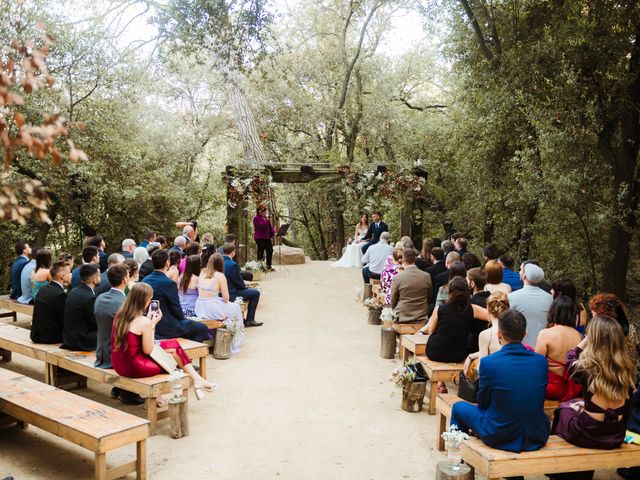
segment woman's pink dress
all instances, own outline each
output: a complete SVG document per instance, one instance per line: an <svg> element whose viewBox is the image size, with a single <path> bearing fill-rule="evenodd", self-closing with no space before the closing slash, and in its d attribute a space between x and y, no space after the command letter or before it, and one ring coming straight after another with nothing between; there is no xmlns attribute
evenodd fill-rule
<svg viewBox="0 0 640 480"><path fill-rule="evenodd" d="M142 350L142 336L129 332L127 334L126 344L124 348L116 350L113 345L115 345L113 332L112 331L111 342L112 350L111 354L112 368L120 375L130 378L140 378L149 377L163 373L167 373L150 356L145 354ZM180 346L177 340L172 339L160 341L160 346L164 349L175 349L184 364L190 364L191 360Z"/></svg>

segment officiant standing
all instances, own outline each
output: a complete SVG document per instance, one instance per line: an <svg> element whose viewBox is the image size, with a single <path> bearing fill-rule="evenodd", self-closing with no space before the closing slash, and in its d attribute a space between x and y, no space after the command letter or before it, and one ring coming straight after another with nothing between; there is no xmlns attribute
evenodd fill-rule
<svg viewBox="0 0 640 480"><path fill-rule="evenodd" d="M267 207L263 206L259 206L253 219L254 233L254 237L257 247L257 257L258 261L263 261L266 253L266 264L268 269L272 270L273 245L271 240L277 232L269 220Z"/></svg>
<svg viewBox="0 0 640 480"><path fill-rule="evenodd" d="M380 239L380 235L384 232L388 232L388 228L387 224L382 221L382 212L377 211L372 214L372 219L373 221L370 225L366 234L362 240L366 242L362 247L363 255L367 251L370 246L377 243Z"/></svg>

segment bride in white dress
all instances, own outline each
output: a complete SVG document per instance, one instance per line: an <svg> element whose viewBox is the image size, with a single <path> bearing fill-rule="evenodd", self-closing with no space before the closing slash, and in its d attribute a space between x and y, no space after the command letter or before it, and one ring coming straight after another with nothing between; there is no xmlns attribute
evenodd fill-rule
<svg viewBox="0 0 640 480"><path fill-rule="evenodd" d="M331 267L352 268L362 268L361 259L363 255L362 251L363 239L369 229L368 214L365 213L361 215L359 223L356 225L353 240L346 248L340 260L335 262L331 263Z"/></svg>

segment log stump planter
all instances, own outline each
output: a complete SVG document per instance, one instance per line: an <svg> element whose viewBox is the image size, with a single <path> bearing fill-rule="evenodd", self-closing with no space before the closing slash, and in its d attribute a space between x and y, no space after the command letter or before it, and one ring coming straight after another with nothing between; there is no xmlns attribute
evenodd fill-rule
<svg viewBox="0 0 640 480"><path fill-rule="evenodd" d="M185 397L173 398L169 401L168 407L170 419L170 436L175 439L185 437L189 435L188 412L188 407Z"/></svg>
<svg viewBox="0 0 640 480"><path fill-rule="evenodd" d="M395 358L396 344L396 333L394 329L385 328L381 328L381 352L380 354L382 358L391 359Z"/></svg>
<svg viewBox="0 0 640 480"><path fill-rule="evenodd" d="M407 381L403 386L403 390L401 408L405 411L415 413L422 411L424 398L426 391L426 382L422 381L422 382Z"/></svg>
<svg viewBox="0 0 640 480"><path fill-rule="evenodd" d="M373 325L380 325L381 323L381 319L380 317L381 313L381 309L371 309L370 307L368 315L368 324Z"/></svg>
<svg viewBox="0 0 640 480"><path fill-rule="evenodd" d="M227 329L221 328L217 330L216 337L213 348L213 356L215 359L222 360L230 358L231 354L230 351L231 347L231 343L233 336L232 332Z"/></svg>
<svg viewBox="0 0 640 480"><path fill-rule="evenodd" d="M372 285L370 284L364 284L363 292L363 296L362 301L372 297L373 296L372 289Z"/></svg>

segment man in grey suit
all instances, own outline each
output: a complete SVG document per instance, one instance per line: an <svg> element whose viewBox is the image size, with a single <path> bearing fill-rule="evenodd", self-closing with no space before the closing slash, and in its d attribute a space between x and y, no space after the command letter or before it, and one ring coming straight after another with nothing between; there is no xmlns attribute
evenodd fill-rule
<svg viewBox="0 0 640 480"><path fill-rule="evenodd" d="M128 283L129 278L127 266L121 263L110 266L107 272L110 289L98 296L94 305L94 313L97 326L97 337L96 360L94 366L98 368L108 369L112 368L111 361L111 335L114 318L118 310L126 300L124 291ZM111 392L112 398L117 398L126 403L133 404L140 404L144 402L138 395L114 387Z"/></svg>
<svg viewBox="0 0 640 480"><path fill-rule="evenodd" d="M404 270L393 277L391 285L391 305L398 317L399 323L427 323L428 307L432 294L432 287L430 275L417 268L415 264L416 258L416 251L412 248L405 248L403 251L403 264Z"/></svg>

